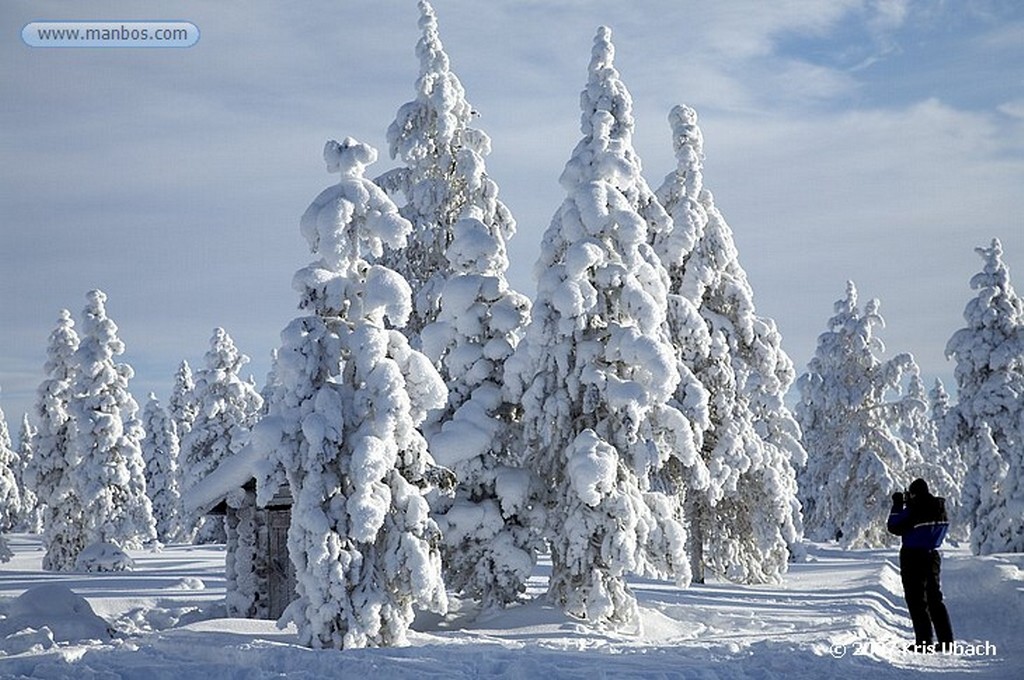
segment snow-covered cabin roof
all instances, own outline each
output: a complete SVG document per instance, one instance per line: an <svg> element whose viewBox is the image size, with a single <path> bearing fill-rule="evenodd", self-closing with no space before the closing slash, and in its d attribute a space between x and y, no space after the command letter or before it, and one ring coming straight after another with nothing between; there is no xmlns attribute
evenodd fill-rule
<svg viewBox="0 0 1024 680"><path fill-rule="evenodd" d="M205 514L230 495L255 480L260 495L269 499L268 506L282 503L291 504L283 472L273 460L275 451L281 446L282 423L279 417L265 416L251 429L249 441L236 453L222 460L213 471L183 495L182 501L185 514Z"/></svg>
<svg viewBox="0 0 1024 680"><path fill-rule="evenodd" d="M250 443L231 456L226 458L209 474L184 494L182 501L185 512L191 514L199 514L206 513L232 492L243 487L252 480L257 478L266 462L265 454Z"/></svg>

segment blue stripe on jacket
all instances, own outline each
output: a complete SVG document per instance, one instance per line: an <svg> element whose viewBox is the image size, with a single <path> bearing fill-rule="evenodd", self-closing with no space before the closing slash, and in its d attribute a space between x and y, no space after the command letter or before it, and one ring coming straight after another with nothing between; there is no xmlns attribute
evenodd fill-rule
<svg viewBox="0 0 1024 680"><path fill-rule="evenodd" d="M936 549L942 544L948 530L949 522L943 519L927 521L922 521L912 517L912 511L909 507L897 512L892 512L888 517L887 527L890 532L902 536L902 547L906 548L925 549L931 550Z"/></svg>

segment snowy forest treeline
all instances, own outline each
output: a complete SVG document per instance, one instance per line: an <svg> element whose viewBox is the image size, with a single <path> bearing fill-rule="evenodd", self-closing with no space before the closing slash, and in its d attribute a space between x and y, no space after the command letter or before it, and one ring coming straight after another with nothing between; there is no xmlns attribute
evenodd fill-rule
<svg viewBox="0 0 1024 680"><path fill-rule="evenodd" d="M90 291L78 324L62 310L46 348L45 376L15 445L0 412L0 531L41 532L47 545L44 568L57 571L128 567L128 561L95 557L170 542L224 542L223 523L185 513L182 497L245 447L260 453L257 495L265 503L287 482L293 501L288 547L296 573L296 597L282 619L295 622L304 645L341 648L402 644L417 609L445 613L452 594L495 608L518 601L540 553L551 554L548 595L568 616L629 630L640 622L628 575L668 580L682 587L712 576L749 584L779 581L806 537L859 548L892 544L883 527L891 492L922 476L955 514L953 538L970 542L973 552L1024 551L1024 304L1011 285L998 239L977 249L983 268L972 280L964 327L951 333L946 353L955 362L956 402L940 382L925 386L909 352L883 359L879 301L862 302L852 281L837 303L805 371L798 377L773 320L759 315L728 224L703 179L704 146L696 112L680 104L668 114L678 167L653 188L633 147L632 100L615 67L610 30L598 28L581 97L581 136L559 180L566 194L544 235L533 301L509 286L507 244L517 227L485 165L491 147L442 46L433 7L421 0L416 97L400 107L385 136L398 167L372 179L364 174L378 156L374 147L350 138L326 143L323 159L340 180L317 195L299 222L313 258L293 279L301 313L283 329L271 373L261 387L241 375L247 360L224 329L215 329L202 367L182 362L166 404L151 394L141 411L129 388L132 373L101 291ZM791 388L799 395L793 410L784 401Z"/></svg>

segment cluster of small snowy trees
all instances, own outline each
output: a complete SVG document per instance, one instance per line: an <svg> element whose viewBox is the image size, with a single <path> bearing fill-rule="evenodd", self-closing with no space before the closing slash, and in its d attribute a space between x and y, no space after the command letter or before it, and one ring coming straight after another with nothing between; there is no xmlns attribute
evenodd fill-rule
<svg viewBox="0 0 1024 680"><path fill-rule="evenodd" d="M55 570L90 569L97 565L82 561L84 551L91 546L114 546L118 549L140 547L156 538L151 502L147 495L141 446L143 431L136 404L127 387L134 371L116 359L125 351L113 321L107 316L103 291L90 291L82 315L82 335L77 334L70 312L63 310L49 340L46 378L39 388L35 411L35 425L23 425L21 452L15 467L21 472L20 496L10 497L6 518L24 529L45 531L47 551L43 561L45 568Z"/></svg>
<svg viewBox="0 0 1024 680"><path fill-rule="evenodd" d="M906 467L919 451L898 432L897 425L926 406L918 398L901 392L905 376L918 373L913 357L905 352L883 362L878 356L885 349L874 330L884 324L877 300L870 300L861 311L855 285L849 281L845 298L835 303L835 315L829 320L829 330L819 336L816 354L798 383L800 401L796 411L803 433L803 441L810 455L807 467L802 471L800 487L808 536L822 540L838 540L851 547L884 545L892 540L880 519L888 512L891 492L907 487Z"/></svg>
<svg viewBox="0 0 1024 680"><path fill-rule="evenodd" d="M421 0L416 98L401 106L386 134L391 156L402 164L371 181L364 174L378 152L353 138L327 142L323 159L340 181L317 195L299 223L314 259L293 280L302 314L285 327L264 390L238 374L247 361L223 329L216 329L200 371L182 362L166 409L151 394L140 420L127 386L132 374L99 290L89 294L80 338L65 311L52 335L33 422L26 419L16 452L0 413L0 532L19 527L46 532L48 569L71 569L88 544L137 547L151 541L223 541L223 525L183 515L182 498L244 447L258 455L256 500L267 504L287 483L293 502L287 549L296 571L296 598L284 613L310 647L345 648L402 644L417 608L445 613L452 593L491 608L517 602L542 550L551 552L548 596L570 616L623 629L640 625L630 574L668 580L683 586L711 575L749 584L780 580L803 535L856 547L885 544L884 517L890 493L919 475L946 497L977 552L1024 549L1024 304L1011 287L998 240L980 250L986 265L971 283L978 292L946 351L956 362L957 404L939 382L928 392L909 353L883 361L878 301L861 306L851 282L798 385L799 402L792 413L783 400L797 377L773 320L759 315L730 230L703 178L704 147L696 111L677 105L668 116L678 165L654 191L633 148L632 99L615 66L610 30L598 29L581 98L581 134L559 180L567 195L544 234L534 302L509 287L507 246L517 225L485 167L490 144L441 43L434 8Z"/></svg>
<svg viewBox="0 0 1024 680"><path fill-rule="evenodd" d="M798 382L800 400L796 410L809 458L799 480L808 537L820 540L838 540L846 546L878 546L893 542L881 524L891 494L919 476L927 480L933 493L946 497L953 523L951 537L969 540L974 553L1024 552L1024 348L1024 304L1013 289L998 239L977 250L986 264L970 283L979 294L967 304L964 315L967 325L953 333L945 352L954 360L958 399L954 405L940 380L926 392L913 357L905 352L882 361L883 345L875 330L884 326L877 299L860 308L854 283L848 283L846 297L837 303L827 331L819 337L816 353Z"/></svg>
<svg viewBox="0 0 1024 680"><path fill-rule="evenodd" d="M0 411L0 531L19 530L43 534L46 551L42 567L55 571L112 569L131 566L122 550L193 539L193 518L183 517L181 497L181 484L212 470L221 454L238 449L263 402L250 382L241 381L236 372L248 359L238 353L226 332L216 329L198 385L194 382L187 362L183 362L176 379L170 413L152 393L141 414L128 386L134 369L117 359L126 351L115 324L106 313L106 294L96 289L88 293L79 335L70 311L62 310L47 345L46 377L38 389L32 420L25 414L18 451L13 449L5 419ZM189 457L179 456L183 446Z"/></svg>

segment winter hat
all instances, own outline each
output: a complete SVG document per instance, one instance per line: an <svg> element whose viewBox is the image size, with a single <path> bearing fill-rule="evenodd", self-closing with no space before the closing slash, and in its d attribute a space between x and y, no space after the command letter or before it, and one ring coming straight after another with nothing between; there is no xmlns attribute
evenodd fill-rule
<svg viewBox="0 0 1024 680"><path fill-rule="evenodd" d="M924 479L918 478L911 483L909 489L910 494L917 496L927 495L929 492L928 486Z"/></svg>

